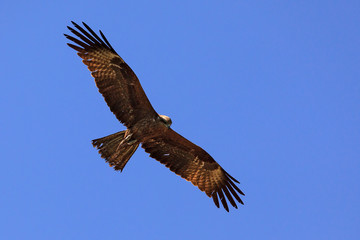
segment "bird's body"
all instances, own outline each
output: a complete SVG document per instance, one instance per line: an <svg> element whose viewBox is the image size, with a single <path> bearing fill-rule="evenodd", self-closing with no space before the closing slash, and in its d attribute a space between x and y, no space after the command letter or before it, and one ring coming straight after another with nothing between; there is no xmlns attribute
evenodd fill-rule
<svg viewBox="0 0 360 240"><path fill-rule="evenodd" d="M151 157L156 159L178 175L191 182L210 197L212 197L215 204L219 208L219 198L224 207L228 212L227 198L233 207L237 208L234 198L243 205L243 203L238 194L244 195L242 191L234 184L239 182L231 176L205 151L170 128L172 122L170 118L164 115L160 115L155 111L147 97L135 73L115 51L101 32L102 39L89 27L83 23L87 31L73 22L77 30L69 27L67 28L80 39L64 34L67 38L78 45L68 44L71 48L76 50L95 79L96 84L108 105L119 121L125 125L128 129L105 137L93 140L93 145L98 148L101 155L115 170L122 170L140 144Z"/></svg>

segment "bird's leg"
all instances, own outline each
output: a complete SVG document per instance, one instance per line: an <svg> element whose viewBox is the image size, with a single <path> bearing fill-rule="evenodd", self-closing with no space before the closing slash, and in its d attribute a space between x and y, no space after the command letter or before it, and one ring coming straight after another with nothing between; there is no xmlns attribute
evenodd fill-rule
<svg viewBox="0 0 360 240"><path fill-rule="evenodd" d="M128 141L131 137L133 135L128 133L130 132L127 130L124 136L123 140L121 140L116 149L114 156L115 158L119 156L120 154L120 150L119 152L120 147L122 147L124 143ZM110 166L112 167L111 163Z"/></svg>
<svg viewBox="0 0 360 240"><path fill-rule="evenodd" d="M136 140L129 141L131 138L133 134L129 132L131 131L127 130L125 134L125 135L124 139L120 142L116 150L117 151L118 151L120 147L124 144L132 145L132 144L136 142Z"/></svg>

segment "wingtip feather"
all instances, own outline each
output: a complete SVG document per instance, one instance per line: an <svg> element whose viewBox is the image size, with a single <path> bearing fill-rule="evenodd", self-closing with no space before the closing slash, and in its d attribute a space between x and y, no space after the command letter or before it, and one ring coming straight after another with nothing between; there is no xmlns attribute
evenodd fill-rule
<svg viewBox="0 0 360 240"><path fill-rule="evenodd" d="M224 208L228 213L229 211L229 210L227 202L225 197L221 189L218 191L218 192L220 199Z"/></svg>
<svg viewBox="0 0 360 240"><path fill-rule="evenodd" d="M68 43L67 44L68 46L79 52L82 52L84 49L75 45Z"/></svg>
<svg viewBox="0 0 360 240"><path fill-rule="evenodd" d="M222 189L224 192L227 198L233 207L237 209L237 207L236 203L233 198L232 196L226 187L225 185Z"/></svg>
<svg viewBox="0 0 360 240"><path fill-rule="evenodd" d="M219 205L218 195L217 197L217 192L214 192L212 195L213 200L215 204L217 207L217 208L221 207Z"/></svg>

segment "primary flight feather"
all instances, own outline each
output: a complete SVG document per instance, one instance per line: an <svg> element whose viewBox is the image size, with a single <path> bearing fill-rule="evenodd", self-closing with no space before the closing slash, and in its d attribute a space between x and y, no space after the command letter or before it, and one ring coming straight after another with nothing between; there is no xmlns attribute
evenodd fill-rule
<svg viewBox="0 0 360 240"><path fill-rule="evenodd" d="M100 30L101 39L87 24L83 23L85 29L72 21L75 28L67 27L76 37L63 34L75 44L67 44L76 51L90 71L100 92L103 96L110 109L121 123L125 125L128 129L105 137L91 141L104 159L116 170L122 170L140 144L150 156L163 164L176 174L191 182L212 199L218 208L220 200L225 210L229 211L226 198L233 207L237 208L236 202L243 203L239 196L244 194L237 186L238 181L227 173L208 153L170 128L172 122L170 118L159 114L155 111L147 97L136 75L120 56L114 50Z"/></svg>

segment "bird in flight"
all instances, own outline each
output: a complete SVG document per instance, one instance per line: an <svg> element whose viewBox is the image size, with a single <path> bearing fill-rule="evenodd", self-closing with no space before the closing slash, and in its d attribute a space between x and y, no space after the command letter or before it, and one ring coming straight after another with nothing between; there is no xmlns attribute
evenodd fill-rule
<svg viewBox="0 0 360 240"><path fill-rule="evenodd" d="M73 42L66 45L77 51L78 55L83 59L83 63L87 66L95 80L96 85L110 109L121 123L125 125L127 129L92 141L93 146L97 148L102 157L116 170L122 171L129 160L140 144L150 156L166 166L173 172L190 182L211 197L218 208L220 200L225 210L229 211L227 199L233 207L237 208L236 201L242 204L244 203L239 196L244 194L235 183L240 183L229 174L204 150L171 129L172 120L167 116L158 114L152 106L134 72L116 52L100 30L101 38L87 25L83 22L85 29L74 22L72 23L76 29L68 26L68 28L76 37L64 34L66 38Z"/></svg>

